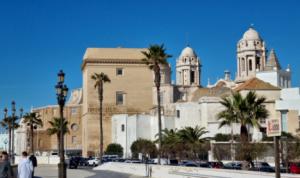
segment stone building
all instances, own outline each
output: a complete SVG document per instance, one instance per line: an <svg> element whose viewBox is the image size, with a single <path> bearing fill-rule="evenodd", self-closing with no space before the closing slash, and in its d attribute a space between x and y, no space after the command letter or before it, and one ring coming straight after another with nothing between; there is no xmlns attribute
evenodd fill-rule
<svg viewBox="0 0 300 178"><path fill-rule="evenodd" d="M141 52L147 50L142 48L88 48L85 52L82 65L83 81L83 96L82 121L82 137L83 155L92 155L99 152L99 106L98 93L94 86L95 82L91 78L92 74L102 72L109 76L111 82L104 84L103 118L104 138L104 150L111 141L111 117L115 114L134 114L148 112L153 106L152 90L153 84L153 73L142 60L145 56ZM168 80L169 74L162 77L163 81ZM164 71L169 72L166 70L161 70Z"/></svg>
<svg viewBox="0 0 300 178"><path fill-rule="evenodd" d="M291 87L291 73L289 65L286 70L282 69L274 49L271 50L267 57L267 50L266 45L264 41L256 30L251 26L243 35L242 39L238 41L237 48L237 70L236 83L243 82L248 79L255 77L259 78L267 82L269 82L273 85L278 87L285 88Z"/></svg>
<svg viewBox="0 0 300 178"><path fill-rule="evenodd" d="M82 112L82 89L74 89L71 93L71 95L65 106L64 111L64 116L70 124L68 128L70 132L65 135L65 149L67 154L72 153L77 154L81 154L82 146L82 124L81 120ZM51 105L50 106L46 106L32 109L32 112L35 112L39 114L41 119L42 119L43 125L42 127L38 127L34 131L34 147L35 151L40 153L45 152L58 152L57 146L58 148L57 136L55 135L50 136L46 130L52 126L48 123L55 117L59 117L59 105ZM26 148L29 152L31 144L29 138L31 137L29 136L30 132L29 127L21 121L21 127L16 131L20 134L17 134L19 139L17 142L21 144L17 147L23 147L24 143L26 143ZM19 151L24 151L23 149ZM25 138L24 133L26 136Z"/></svg>
<svg viewBox="0 0 300 178"><path fill-rule="evenodd" d="M109 76L111 82L104 84L103 119L104 137L104 150L109 143L114 142L122 144L125 149L125 155L130 155L130 143L138 138L154 139L157 132L157 107L156 89L153 82L154 74L142 60L144 56L141 52L148 50L144 48L86 48L81 68L83 79L82 89L75 90L72 94L64 113L70 124L70 133L66 137L66 150L82 150L83 156L97 155L99 151L99 102L97 90L94 86L95 82L90 78L93 74L102 72ZM161 96L163 128L175 128L179 129L188 126L196 126L205 127L210 131L209 136L213 136L217 133L231 133L232 128L234 133L239 133L239 125L235 125L233 128L225 127L219 130L218 126L217 113L223 109L220 101L224 96L228 96L235 91L240 92L244 95L248 92L254 90L258 95L267 97L266 107L270 112L270 118L276 118L280 116L280 112L276 110L275 101L280 99L280 89L291 87L291 73L290 66L283 70L273 49L268 53L265 42L254 28L250 27L244 34L237 44L237 75L231 79L230 72L226 70L224 77L213 84L208 83L205 88L201 82L201 62L196 52L189 46L185 47L178 56L176 63L176 83L171 83L171 69L170 65L161 66ZM57 137L47 135L46 130L49 126L48 121L58 116L58 106L46 106L32 110L41 114L45 125L37 130L36 146L41 150L57 150ZM254 135L259 135L259 130L249 130ZM265 120L260 122L264 126Z"/></svg>
<svg viewBox="0 0 300 178"><path fill-rule="evenodd" d="M265 106L269 112L269 117L265 119L276 118L280 118L281 115L275 103L283 96L280 92L282 88L289 88L291 85L291 75L290 68L283 70L280 65L278 57L272 49L268 55L265 43L256 30L252 26L244 34L237 46L237 74L234 79L231 79L230 72L226 70L223 79L219 79L215 84L208 84L206 88L201 86L201 63L195 52L190 46L183 49L176 62L176 84L165 83L162 86L162 107L163 111L162 122L162 129L166 128L171 129L179 129L190 126L193 127L197 125L201 127L205 127L209 132L206 136L213 137L218 133L228 134L232 133L236 134L240 134L240 124L233 124L231 127L227 126L219 128L220 122L217 117L218 113L224 109L220 102L223 97L229 96L234 92L239 92L244 96L250 91L255 91L257 95L266 97ZM130 155L130 146L136 139L141 138L154 140L158 131L156 107L149 114L143 115L114 115L112 129L113 141L121 144L126 150L126 155ZM295 107L288 106L285 102L290 102L286 96L281 103L284 103L282 108L289 108L288 117L284 122L288 122L286 131L290 131L298 127L298 114L295 118ZM260 121L261 129L249 128L249 132L252 136L252 139L257 141L261 140L266 127L266 119ZM155 89L153 93L154 101L156 105L155 96Z"/></svg>

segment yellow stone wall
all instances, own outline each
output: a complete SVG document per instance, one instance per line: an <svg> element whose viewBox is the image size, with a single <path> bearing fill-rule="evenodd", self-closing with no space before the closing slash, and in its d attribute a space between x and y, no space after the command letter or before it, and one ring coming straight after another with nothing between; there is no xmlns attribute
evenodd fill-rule
<svg viewBox="0 0 300 178"><path fill-rule="evenodd" d="M94 82L91 78L92 74L102 72L109 76L111 83L104 83L104 110L103 108L104 115L103 119L104 137L104 150L109 143L111 143L111 115L117 113L138 113L147 112L153 105L152 97L153 75L151 70L144 64L130 64L125 62L123 63L110 64L104 63L87 63L83 69L83 115L82 119L83 147L83 155L88 155L88 153L95 154L99 153L99 103L97 91L94 86ZM121 91L125 93L125 103L121 106L116 104L116 91ZM116 68L123 68L123 76L116 76Z"/></svg>
<svg viewBox="0 0 300 178"><path fill-rule="evenodd" d="M34 140L34 146L37 151L46 151L57 150L57 146L58 144L56 135L51 135L53 136L48 135L47 130L47 129L51 127L52 126L48 123L55 117L59 117L59 108L56 106L50 106L46 107L34 109L34 113L35 112L39 113L43 122L43 127L39 128L35 131ZM69 133L65 135L65 148L68 149L82 149L82 132L81 134L82 128L81 117L82 113L81 112L82 110L81 105L75 105L71 106L66 106L64 109L64 117L67 118L67 119L69 123L68 127L70 131ZM74 124L78 125L76 130L75 128L77 127L70 127Z"/></svg>

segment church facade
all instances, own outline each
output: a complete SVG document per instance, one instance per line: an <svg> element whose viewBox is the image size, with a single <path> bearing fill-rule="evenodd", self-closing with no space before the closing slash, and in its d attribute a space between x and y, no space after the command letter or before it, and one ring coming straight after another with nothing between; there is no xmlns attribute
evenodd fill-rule
<svg viewBox="0 0 300 178"><path fill-rule="evenodd" d="M71 149L79 148L84 156L97 155L99 151L99 99L95 83L91 78L92 74L102 72L108 75L112 82L104 84L103 116L104 138L104 150L108 144L113 142L120 143L125 149L126 155L130 156L130 146L133 141L139 138L145 138L153 140L158 130L157 125L157 112L156 89L153 82L153 73L142 60L144 57L142 53L147 48L88 48L84 55L81 68L83 79L83 87L76 95L72 94L65 114L71 125L71 136L66 136ZM267 97L266 107L270 112L270 118L280 118L280 113L276 110L275 101L280 99L280 89L291 87L291 71L289 66L283 70L274 49L268 53L265 42L254 28L250 27L243 35L237 44L237 73L232 79L229 71L225 71L224 78L220 79L213 84L205 86L201 83L201 76L202 66L200 58L190 46L185 47L179 55L176 61L176 84L171 84L171 69L170 65L161 66L161 95L163 122L163 128L172 129L198 125L206 128L209 132L209 136L213 136L217 133L230 133L232 129L236 133L240 132L238 124L231 128L218 128L219 122L216 114L223 109L220 102L223 97L230 96L233 91L245 94L249 91L255 90L258 95ZM46 123L54 117L57 106L34 108L34 112L42 113L43 122ZM37 141L37 147L44 150L52 150L57 147L56 137L49 137L49 141ZM45 130L50 126L46 124L43 128L38 129L37 134L46 139ZM251 130L252 134L259 138L259 130ZM72 116L73 108L77 108L78 114ZM73 131L72 124L77 124L77 130ZM72 144L76 136L76 144ZM261 123L264 127L265 119Z"/></svg>

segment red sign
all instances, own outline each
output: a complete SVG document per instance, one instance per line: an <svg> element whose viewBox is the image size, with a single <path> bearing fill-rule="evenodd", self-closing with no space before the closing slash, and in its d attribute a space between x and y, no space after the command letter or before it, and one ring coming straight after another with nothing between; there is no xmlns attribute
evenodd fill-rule
<svg viewBox="0 0 300 178"><path fill-rule="evenodd" d="M266 121L267 126L266 131L267 129L267 135L268 137L281 136L281 119L267 119Z"/></svg>

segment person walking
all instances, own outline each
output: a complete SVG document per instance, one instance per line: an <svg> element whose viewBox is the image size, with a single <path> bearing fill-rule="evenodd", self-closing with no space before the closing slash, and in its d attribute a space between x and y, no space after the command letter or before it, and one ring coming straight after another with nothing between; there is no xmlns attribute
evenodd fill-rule
<svg viewBox="0 0 300 178"><path fill-rule="evenodd" d="M29 158L29 159L32 163L33 167L32 176L32 178L34 178L34 170L36 166L37 168L37 159L33 153Z"/></svg>
<svg viewBox="0 0 300 178"><path fill-rule="evenodd" d="M22 153L22 158L19 163L18 166L18 178L32 178L33 166L32 162L30 161L28 157L28 153L25 151L23 152Z"/></svg>
<svg viewBox="0 0 300 178"><path fill-rule="evenodd" d="M13 171L11 167L10 163L8 159L8 153L4 151L3 150L0 162L0 178L8 178L13 177Z"/></svg>

